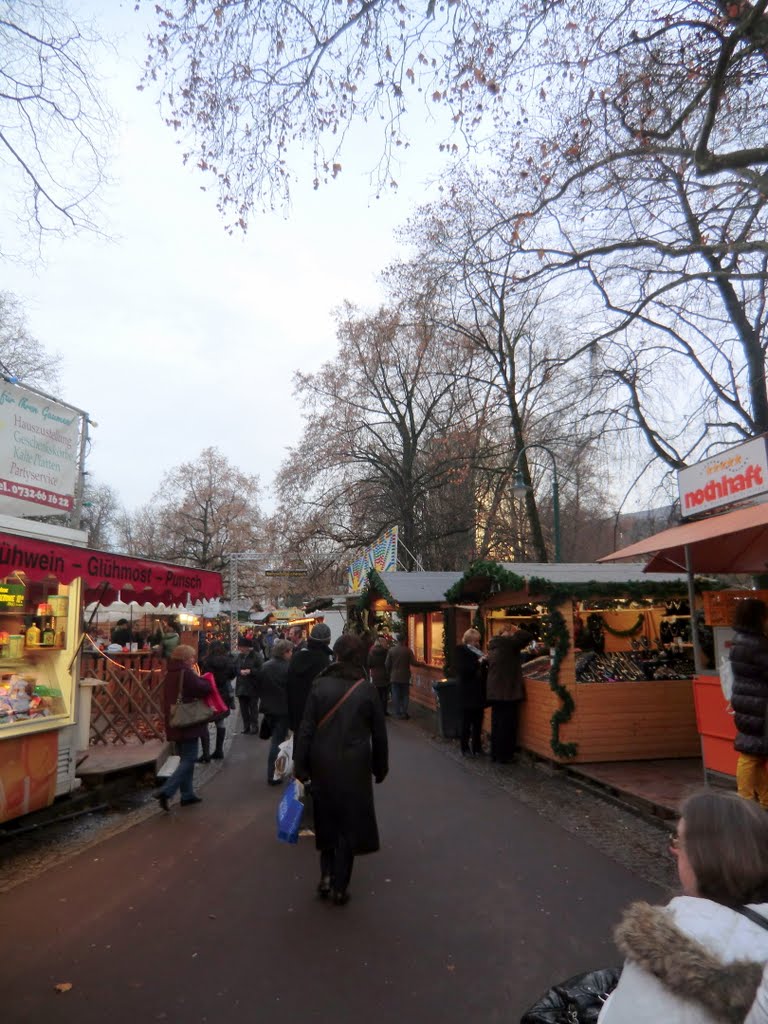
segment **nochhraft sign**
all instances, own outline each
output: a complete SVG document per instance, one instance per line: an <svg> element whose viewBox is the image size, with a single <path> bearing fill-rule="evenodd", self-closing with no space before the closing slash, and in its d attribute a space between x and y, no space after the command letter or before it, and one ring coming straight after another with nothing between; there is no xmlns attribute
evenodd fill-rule
<svg viewBox="0 0 768 1024"><path fill-rule="evenodd" d="M698 514L768 492L768 455L765 436L744 443L678 472L678 480L681 514L687 516Z"/></svg>

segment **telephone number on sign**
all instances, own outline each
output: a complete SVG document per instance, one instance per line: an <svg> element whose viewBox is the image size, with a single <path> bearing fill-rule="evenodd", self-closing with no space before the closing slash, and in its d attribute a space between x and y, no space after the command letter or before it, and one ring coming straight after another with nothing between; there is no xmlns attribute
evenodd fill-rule
<svg viewBox="0 0 768 1024"><path fill-rule="evenodd" d="M36 488L6 480L0 480L0 494L3 494L57 508L70 509L73 505L70 497L53 493L40 488Z"/></svg>

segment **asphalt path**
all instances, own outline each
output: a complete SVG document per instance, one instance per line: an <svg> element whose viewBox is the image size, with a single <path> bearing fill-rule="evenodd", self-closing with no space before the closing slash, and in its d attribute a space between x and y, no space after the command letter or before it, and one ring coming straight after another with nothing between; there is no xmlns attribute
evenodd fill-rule
<svg viewBox="0 0 768 1024"><path fill-rule="evenodd" d="M586 969L620 962L610 936L623 907L636 898L662 902L668 894L507 792L491 778L441 754L411 722L390 725L390 775L376 792L382 851L356 860L349 904L340 908L315 899L318 860L311 838L291 848L275 839L275 809L282 790L266 786L266 744L255 737L237 736L222 768L202 791L204 803L157 814L20 884L0 898L0 977L3 1021L9 1024L141 1024L154 1021L280 1024L307 1019L345 1024L439 1021L443 1024L480 1022L516 1024L523 1010L551 983Z"/></svg>

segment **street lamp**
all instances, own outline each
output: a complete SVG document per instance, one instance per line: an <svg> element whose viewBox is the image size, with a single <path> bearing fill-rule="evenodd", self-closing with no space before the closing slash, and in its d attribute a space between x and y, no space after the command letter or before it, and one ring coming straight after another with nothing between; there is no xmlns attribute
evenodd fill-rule
<svg viewBox="0 0 768 1024"><path fill-rule="evenodd" d="M550 448L543 444L537 443L531 443L522 447L518 452L515 464L515 476L512 490L515 497L522 499L526 497L531 488L525 482L521 469L521 459L524 452L531 449L540 449L547 453L552 461L552 488L553 510L554 554L554 562L561 562L560 516L559 499L559 489L556 458Z"/></svg>

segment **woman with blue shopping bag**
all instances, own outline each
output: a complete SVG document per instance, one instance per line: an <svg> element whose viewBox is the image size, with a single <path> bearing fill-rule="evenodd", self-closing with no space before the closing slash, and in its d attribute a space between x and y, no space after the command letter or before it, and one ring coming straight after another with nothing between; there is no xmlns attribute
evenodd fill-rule
<svg viewBox="0 0 768 1024"><path fill-rule="evenodd" d="M373 782L382 783L388 771L388 748L385 718L376 688L367 679L364 668L366 648L360 637L343 633L334 646L335 662L322 672L313 684L294 744L294 771L296 779L304 782L311 779L315 819L316 847L320 851L321 877L317 892L323 898L332 897L334 904L343 905L349 900L348 888L355 856L379 850L379 837L373 797Z"/></svg>

